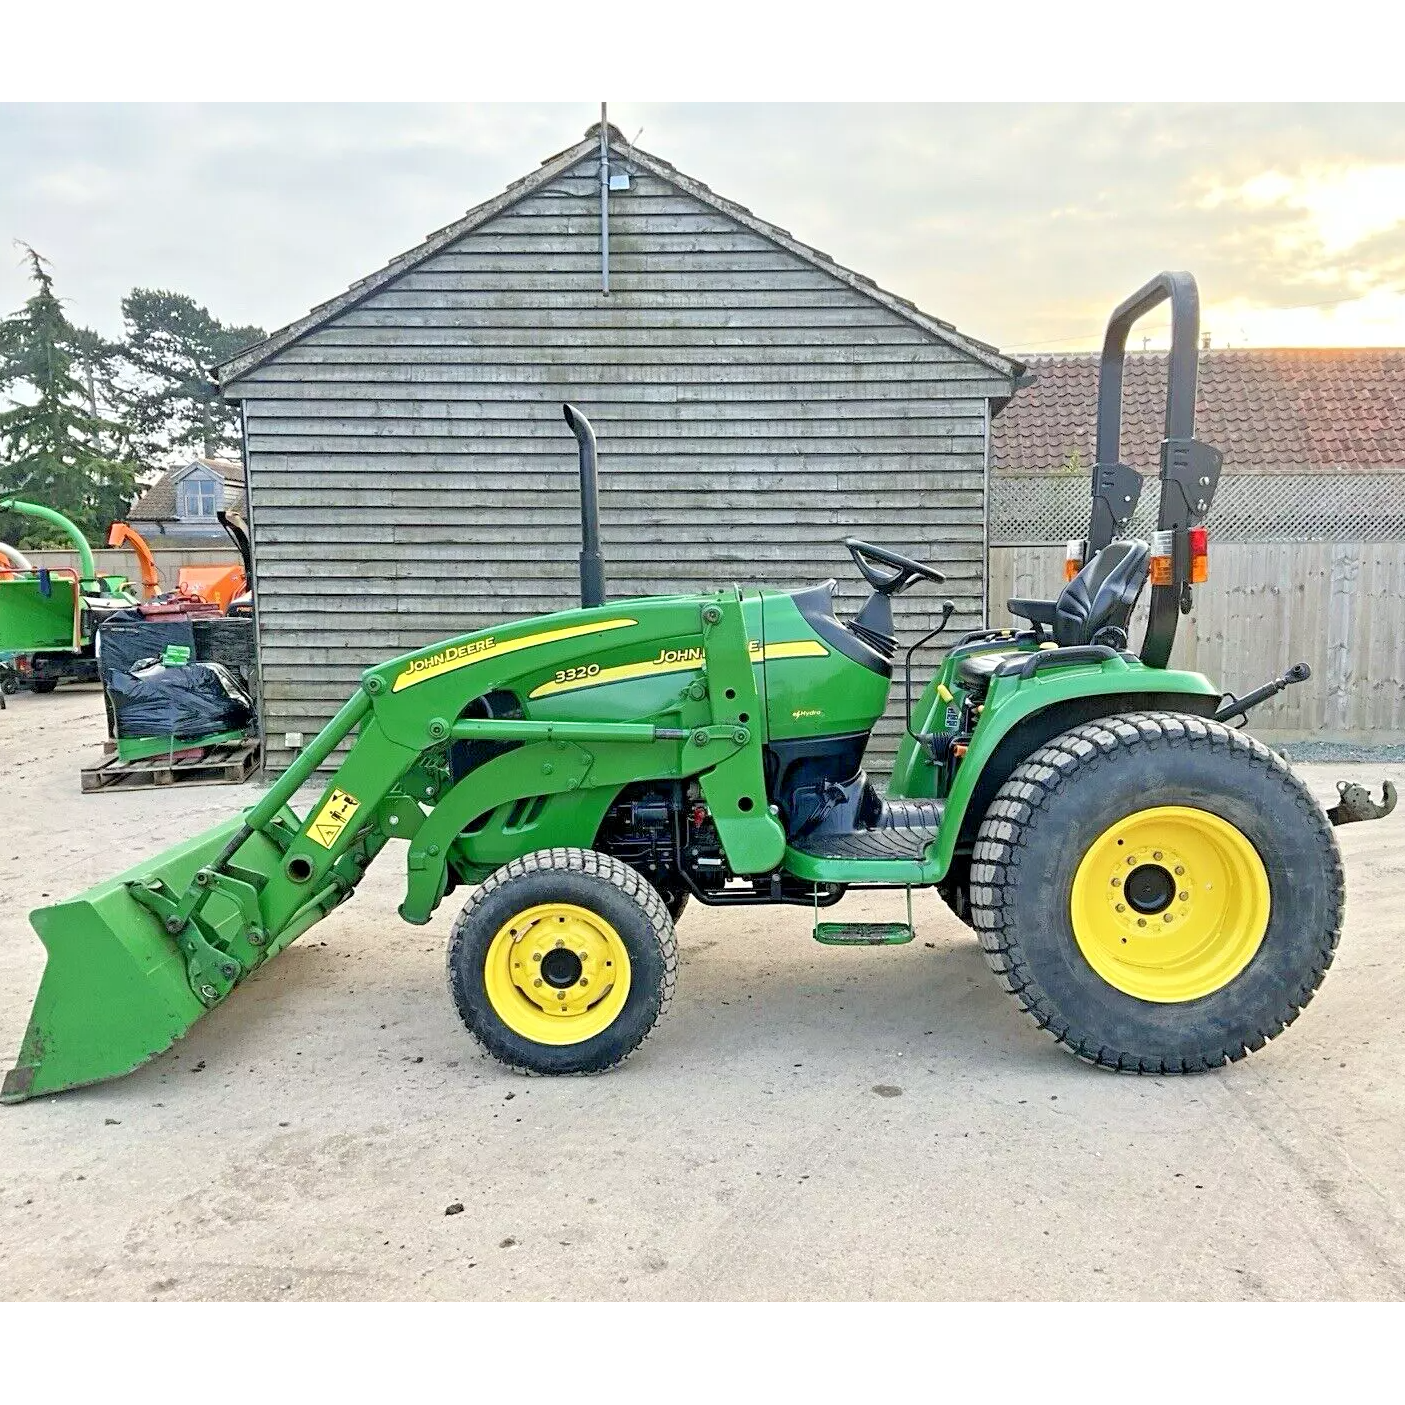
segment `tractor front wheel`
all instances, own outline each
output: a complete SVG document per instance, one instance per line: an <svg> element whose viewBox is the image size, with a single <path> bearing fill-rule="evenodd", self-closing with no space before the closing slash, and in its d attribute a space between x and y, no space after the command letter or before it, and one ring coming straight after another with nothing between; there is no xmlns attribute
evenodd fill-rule
<svg viewBox="0 0 1405 1405"><path fill-rule="evenodd" d="M657 891L632 868L599 851L563 848L533 852L498 869L477 889L454 924L448 954L449 988L464 1024L486 1052L519 1071L541 1074L599 1073L618 1064L643 1042L667 1007L673 993L677 962L673 923Z"/></svg>
<svg viewBox="0 0 1405 1405"><path fill-rule="evenodd" d="M1011 773L983 820L974 851L970 894L973 920L991 968L1025 1011L1077 1056L1113 1069L1160 1074L1198 1071L1240 1058L1284 1030L1308 1003L1331 963L1340 933L1344 899L1341 861L1325 814L1284 761L1255 740L1202 717L1149 713L1110 717L1074 728L1048 743Z"/></svg>

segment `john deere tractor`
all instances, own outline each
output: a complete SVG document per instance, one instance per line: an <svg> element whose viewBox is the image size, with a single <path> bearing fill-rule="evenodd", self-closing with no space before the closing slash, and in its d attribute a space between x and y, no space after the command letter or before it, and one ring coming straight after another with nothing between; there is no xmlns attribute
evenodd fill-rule
<svg viewBox="0 0 1405 1405"><path fill-rule="evenodd" d="M598 537L594 432L582 413L564 408L578 442L582 490L581 608L452 639L368 669L354 695L257 804L219 826L33 917L49 963L4 1098L12 1102L126 1073L161 1052L277 953L352 896L369 865L393 842L406 879L400 916L423 925L455 888L470 891L448 941L448 984L465 1026L484 1049L513 1068L544 1074L591 1073L614 1067L646 1038L675 992L675 923L687 905L796 904L812 910L819 942L888 945L912 939L911 890L934 887L977 934L996 976L1027 1014L1077 1056L1114 1070L1186 1073L1236 1060L1281 1032L1310 1000L1332 959L1343 916L1343 873L1329 820L1282 758L1228 723L1307 672L1301 667L1235 700L1201 675L1167 667L1178 619L1207 566L1205 530L1222 458L1193 437L1199 300L1188 274L1161 274L1114 312L1103 351L1090 527L1057 598L1010 602L1025 627L962 636L914 706L886 794L865 778L863 754L894 682L893 598L944 577L934 566L856 539L845 544L872 593L852 620L836 615L833 580L791 591L741 590L607 601ZM1143 481L1118 453L1126 334L1139 317L1169 298L1174 324L1157 530L1151 543L1124 538ZM907 893L907 920L880 925L820 918L856 888ZM343 742L351 744L305 816L288 804ZM1149 583L1150 608L1139 650L1130 649L1133 609Z"/></svg>

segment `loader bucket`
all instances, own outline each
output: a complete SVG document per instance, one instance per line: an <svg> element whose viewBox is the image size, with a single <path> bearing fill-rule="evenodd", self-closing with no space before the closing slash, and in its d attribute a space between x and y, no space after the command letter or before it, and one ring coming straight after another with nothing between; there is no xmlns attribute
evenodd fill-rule
<svg viewBox="0 0 1405 1405"><path fill-rule="evenodd" d="M5 1076L0 1102L11 1103L124 1075L158 1055L187 1033L207 1008L192 990L184 958L156 915L132 897L126 884L161 879L177 891L185 890L197 869L213 861L242 827L244 816L238 815L66 901L31 912L31 921L49 955L15 1067ZM239 848L236 857L241 869L273 873L281 854L269 839L255 833Z"/></svg>

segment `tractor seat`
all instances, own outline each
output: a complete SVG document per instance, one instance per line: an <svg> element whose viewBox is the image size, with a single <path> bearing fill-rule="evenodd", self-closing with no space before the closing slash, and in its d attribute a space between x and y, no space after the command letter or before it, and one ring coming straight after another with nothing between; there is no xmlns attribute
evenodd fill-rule
<svg viewBox="0 0 1405 1405"><path fill-rule="evenodd" d="M1143 541L1119 539L1111 541L1067 583L1055 601L1012 599L1008 603L1011 613L1041 627L1051 629L1057 646L1070 647L1102 642L1098 635L1115 631L1123 637L1117 647L1126 647L1126 628L1149 573L1150 547Z"/></svg>
<svg viewBox="0 0 1405 1405"><path fill-rule="evenodd" d="M957 678L969 690L984 690L997 669L1010 658L1019 656L1020 651L996 650L966 655L958 660L956 670Z"/></svg>

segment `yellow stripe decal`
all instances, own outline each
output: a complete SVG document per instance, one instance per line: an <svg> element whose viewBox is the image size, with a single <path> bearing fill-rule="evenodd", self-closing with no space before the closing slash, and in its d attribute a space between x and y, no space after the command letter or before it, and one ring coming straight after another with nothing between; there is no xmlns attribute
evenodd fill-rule
<svg viewBox="0 0 1405 1405"><path fill-rule="evenodd" d="M393 693L482 661L561 640L596 634L636 625L637 621L630 617L600 622L564 627L514 639L498 640L493 636L446 648L412 661L396 678L391 689Z"/></svg>
<svg viewBox="0 0 1405 1405"><path fill-rule="evenodd" d="M531 699L649 676L657 676L699 669L703 663L701 649L684 651L662 651L659 658L600 669L589 676L548 680L528 694ZM830 651L817 641L796 641L768 645L763 649L753 641L749 651L752 663L802 657L826 657ZM692 654L691 657L663 657L670 653Z"/></svg>
<svg viewBox="0 0 1405 1405"><path fill-rule="evenodd" d="M811 640L771 644L764 647L764 661L802 657L825 657L830 652L821 643Z"/></svg>

